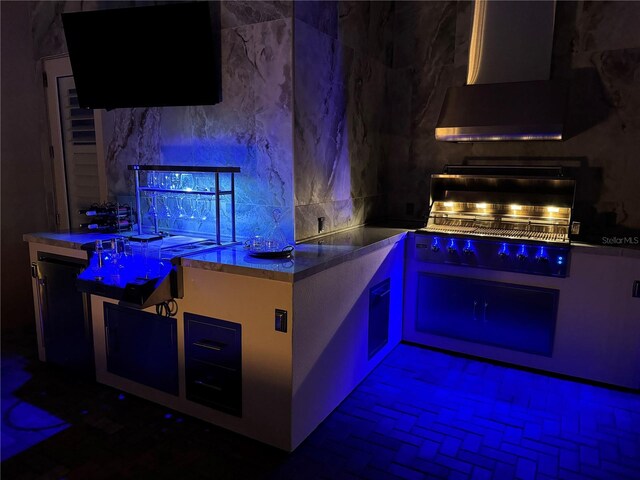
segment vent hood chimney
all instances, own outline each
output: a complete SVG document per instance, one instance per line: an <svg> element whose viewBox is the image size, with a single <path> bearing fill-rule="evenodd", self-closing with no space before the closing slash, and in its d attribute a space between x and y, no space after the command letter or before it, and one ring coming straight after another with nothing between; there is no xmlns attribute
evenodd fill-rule
<svg viewBox="0 0 640 480"><path fill-rule="evenodd" d="M562 140L567 90L565 82L549 81L554 27L555 1L517 1L475 0L474 14L470 48L467 85L460 87L450 87L447 91L435 132L436 140L459 142L531 140Z"/></svg>

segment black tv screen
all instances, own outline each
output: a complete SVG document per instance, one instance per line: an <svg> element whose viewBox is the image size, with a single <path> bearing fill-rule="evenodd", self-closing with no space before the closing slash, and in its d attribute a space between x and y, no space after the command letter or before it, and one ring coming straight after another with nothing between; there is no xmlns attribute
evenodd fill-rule
<svg viewBox="0 0 640 480"><path fill-rule="evenodd" d="M69 13L61 15L80 107L85 108L106 108L205 105L221 102L220 31L219 2L189 2L152 6Z"/></svg>

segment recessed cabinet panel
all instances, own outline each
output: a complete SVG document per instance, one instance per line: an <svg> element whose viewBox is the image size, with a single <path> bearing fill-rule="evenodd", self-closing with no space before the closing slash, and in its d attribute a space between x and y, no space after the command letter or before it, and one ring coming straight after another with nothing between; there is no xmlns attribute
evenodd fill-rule
<svg viewBox="0 0 640 480"><path fill-rule="evenodd" d="M178 360L176 319L120 306L114 304L104 303L104 310L107 353L107 370L111 373L174 395L178 395Z"/></svg>
<svg viewBox="0 0 640 480"><path fill-rule="evenodd" d="M37 265L38 296L42 316L41 325L47 362L93 376L95 371L94 366L92 332L89 313L85 295L77 291L75 282L78 275L86 265L86 261L69 257L63 257L55 254L39 253Z"/></svg>
<svg viewBox="0 0 640 480"><path fill-rule="evenodd" d="M422 332L429 333L546 356L552 356L559 291L551 289L447 276L419 273L418 280L416 330Z"/></svg>
<svg viewBox="0 0 640 480"><path fill-rule="evenodd" d="M241 324L206 317L185 312L185 360L186 394L187 399L240 417L242 410L241 339Z"/></svg>
<svg viewBox="0 0 640 480"><path fill-rule="evenodd" d="M388 343L390 303L390 279L386 279L370 289L369 296L368 342L368 358L370 359L381 349Z"/></svg>

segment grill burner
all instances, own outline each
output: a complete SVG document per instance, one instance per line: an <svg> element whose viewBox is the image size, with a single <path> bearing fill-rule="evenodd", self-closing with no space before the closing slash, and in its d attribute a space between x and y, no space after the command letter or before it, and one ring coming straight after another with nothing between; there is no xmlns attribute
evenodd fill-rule
<svg viewBox="0 0 640 480"><path fill-rule="evenodd" d="M549 242L564 243L566 236L561 233L557 233L537 231L521 231L508 229L482 228L470 226L463 226L433 225L428 231L454 235L463 234L471 234L475 236L501 237L511 239L529 240Z"/></svg>
<svg viewBox="0 0 640 480"><path fill-rule="evenodd" d="M569 237L575 181L556 176L539 176L541 169L518 168L518 175L488 175L446 174L432 175L430 211L426 226L416 232L416 255L418 259L438 263L445 263L552 276L566 276L570 241ZM525 176L532 172L538 175Z"/></svg>

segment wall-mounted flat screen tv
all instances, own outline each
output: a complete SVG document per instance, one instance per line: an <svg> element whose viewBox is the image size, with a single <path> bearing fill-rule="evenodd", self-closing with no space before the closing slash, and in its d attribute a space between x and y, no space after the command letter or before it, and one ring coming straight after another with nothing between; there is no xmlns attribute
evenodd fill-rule
<svg viewBox="0 0 640 480"><path fill-rule="evenodd" d="M218 2L182 2L173 4L69 13L61 15L79 103L82 108L106 108L205 105L221 102L220 6Z"/></svg>

